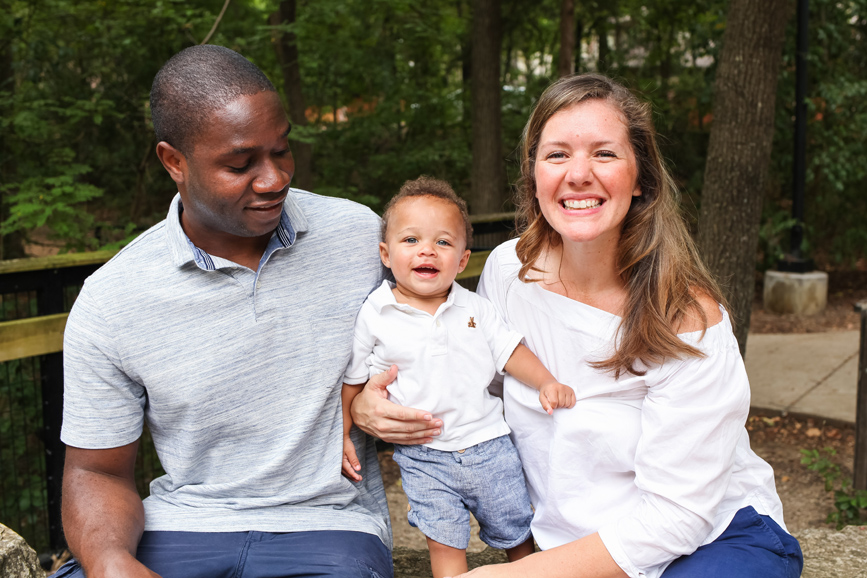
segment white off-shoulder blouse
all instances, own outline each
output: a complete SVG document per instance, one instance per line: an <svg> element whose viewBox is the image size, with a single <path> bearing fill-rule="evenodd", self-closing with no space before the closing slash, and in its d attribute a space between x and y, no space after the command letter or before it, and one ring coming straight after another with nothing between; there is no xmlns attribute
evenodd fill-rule
<svg viewBox="0 0 867 578"><path fill-rule="evenodd" d="M510 328L524 334L526 344L559 380L575 389L577 401L573 409L557 409L550 417L538 403L538 392L507 374L504 379L505 414L524 467L535 515L531 531L542 549L555 547L598 531L613 559L631 577L658 578L672 560L710 542L722 533L738 510L749 505L784 527L781 502L776 492L772 468L750 449L745 424L749 409L750 385L726 311L722 321L704 332L684 333L679 337L704 352L707 357L671 360L647 370L645 376L621 375L619 379L590 366L588 362L607 358L611 353L620 317L516 279L520 266L513 239L497 248L486 263L478 292L492 301Z"/></svg>

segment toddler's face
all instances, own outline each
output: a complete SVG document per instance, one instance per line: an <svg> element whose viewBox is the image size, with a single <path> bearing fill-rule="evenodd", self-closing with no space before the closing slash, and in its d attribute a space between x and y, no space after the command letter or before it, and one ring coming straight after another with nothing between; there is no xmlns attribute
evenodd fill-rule
<svg viewBox="0 0 867 578"><path fill-rule="evenodd" d="M465 226L459 209L450 202L434 197L423 196L419 197L408 197L398 202L392 209L384 242L379 245L383 264L391 269L396 281L397 288L408 300L417 299L446 298L456 275L466 267L470 252L466 249Z"/></svg>

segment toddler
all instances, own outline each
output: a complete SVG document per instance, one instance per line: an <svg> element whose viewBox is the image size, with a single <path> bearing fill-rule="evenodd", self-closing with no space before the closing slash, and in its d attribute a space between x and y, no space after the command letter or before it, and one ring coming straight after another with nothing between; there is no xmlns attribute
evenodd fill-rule
<svg viewBox="0 0 867 578"><path fill-rule="evenodd" d="M558 382L521 341L521 335L506 328L491 303L453 282L468 263L472 231L465 204L444 181L424 177L406 183L387 206L383 216L381 260L392 272L396 283L384 282L364 303L356 321L354 345L343 389L344 445L343 473L358 482L360 465L350 438L350 404L369 377L397 365L397 378L388 387L389 399L402 405L427 411L443 421L441 436L426 445L395 445L394 459L400 467L403 487L410 505L408 520L427 536L434 578L467 572L465 551L469 542L469 509L480 523L480 538L494 548L505 549L511 561L534 552L529 526L533 516L520 461L508 435L510 430L503 417L502 401L487 391L494 374L504 370L538 391L542 409L551 414L555 408L575 406L574 390Z"/></svg>

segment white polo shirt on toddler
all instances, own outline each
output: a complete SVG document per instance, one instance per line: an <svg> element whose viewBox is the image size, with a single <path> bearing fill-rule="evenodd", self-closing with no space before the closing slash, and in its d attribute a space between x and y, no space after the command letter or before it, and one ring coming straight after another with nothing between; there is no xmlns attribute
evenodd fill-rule
<svg viewBox="0 0 867 578"><path fill-rule="evenodd" d="M352 356L343 381L349 384L360 384L395 364L398 368L397 379L388 386L389 400L404 406L424 410L443 421L442 434L426 446L443 451L457 451L511 433L504 419L502 400L489 393L488 386L496 373L502 374L506 363L523 336L507 328L490 302L453 282L448 298L433 315L396 301L392 291L393 283L385 281L366 300L357 316Z"/></svg>

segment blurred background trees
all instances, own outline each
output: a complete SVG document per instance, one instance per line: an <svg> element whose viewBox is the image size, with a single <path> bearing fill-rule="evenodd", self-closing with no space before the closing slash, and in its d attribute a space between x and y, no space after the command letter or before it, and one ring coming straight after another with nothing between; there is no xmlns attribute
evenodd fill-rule
<svg viewBox="0 0 867 578"><path fill-rule="evenodd" d="M701 204L709 137L714 118L714 83L730 5L726 0L426 0L231 0L210 42L238 50L266 72L284 96L294 127L290 137L299 166L296 182L319 193L351 198L377 209L408 179L427 174L448 179L477 213L510 209L510 185L517 176L516 148L531 105L545 87L565 71L601 71L623 81L653 103L665 155L683 192L683 208L696 229ZM212 28L226 0L0 0L0 228L3 258L19 257L48 243L70 251L118 246L162 218L175 190L155 156L147 98L153 76L164 61L178 50L201 42ZM811 0L811 13L806 242L811 256L825 268L863 266L867 245L867 76L867 0ZM763 184L758 267L770 266L788 244L794 95L794 18L787 21L777 86L771 164Z"/></svg>

